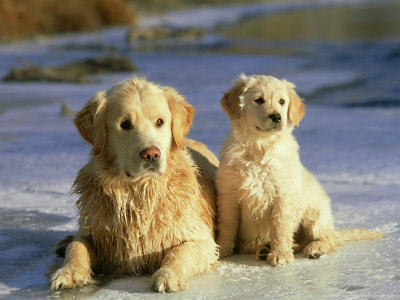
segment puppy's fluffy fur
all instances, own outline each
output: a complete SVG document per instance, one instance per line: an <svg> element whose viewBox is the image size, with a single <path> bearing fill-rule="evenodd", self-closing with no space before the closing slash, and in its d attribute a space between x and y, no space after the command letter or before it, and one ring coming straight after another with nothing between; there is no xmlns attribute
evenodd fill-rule
<svg viewBox="0 0 400 300"><path fill-rule="evenodd" d="M231 130L221 150L220 165L217 174L218 243L221 247L221 257L231 254L235 246L242 253L257 253L259 258L265 258L270 265L285 264L293 260L293 251L303 251L308 258L317 258L321 255L336 250L341 241L382 238L382 233L362 229L344 230L335 230L330 204L330 199L315 177L301 164L298 151L299 147L292 133L294 126L299 124L305 113L305 106L294 90L295 84L268 76L256 75L248 77L242 74L235 82L233 88L225 94L220 103L231 120Z"/></svg>
<svg viewBox="0 0 400 300"><path fill-rule="evenodd" d="M196 274L210 270L217 259L217 250L213 234L216 191L214 185L215 175L218 159L201 143L184 139L192 122L193 108L172 88L159 86L140 78L118 84L109 90L97 93L76 116L75 123L82 137L93 146L90 160L79 172L74 184L74 192L79 195L76 205L79 212L79 231L66 248L64 265L51 276L51 289L76 287L92 282L92 273L97 271L110 274L154 272L151 286L158 292L174 292L185 288L189 278Z"/></svg>

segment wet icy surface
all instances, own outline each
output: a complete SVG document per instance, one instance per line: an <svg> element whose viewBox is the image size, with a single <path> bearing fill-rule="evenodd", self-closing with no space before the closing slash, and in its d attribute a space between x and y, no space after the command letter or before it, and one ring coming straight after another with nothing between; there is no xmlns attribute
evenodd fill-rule
<svg viewBox="0 0 400 300"><path fill-rule="evenodd" d="M77 172L87 160L90 147L81 140L69 117L60 116L61 104L66 102L72 110L79 110L94 92L110 86L120 80L129 78L132 74L117 74L97 77L98 82L86 85L33 83L0 83L0 299L64 299L86 297L96 299L157 299L161 298L194 299L246 299L274 298L297 299L398 299L400 292L400 105L379 105L379 100L393 92L395 102L398 96L394 87L382 79L378 85L373 85L373 78L391 75L390 80L398 80L399 58L394 58L389 62L383 59L371 60L378 53L392 53L400 45L396 40L371 42L357 64L358 48L351 44L325 46L329 49L328 55L287 55L277 56L206 53L193 50L187 52L171 51L144 53L129 50L123 43L124 29L114 29L96 34L63 37L55 40L15 44L0 47L0 76L4 75L9 68L18 64L15 59L19 56L38 63L55 64L99 54L102 50L63 50L62 46L73 42L88 43L106 41L132 57L139 69L139 73L158 83L177 87L197 109L195 120L190 136L205 143L216 153L229 129L229 123L219 104L220 97L231 85L232 80L242 72L249 74L270 74L286 78L296 83L299 93L309 98L306 117L295 133L301 146L301 156L304 163L321 181L332 198L332 207L338 228L361 227L380 230L387 235L380 241L347 243L336 253L322 256L319 260L309 260L297 255L293 264L272 268L250 256L238 255L225 259L210 273L197 276L191 281L188 290L172 295L158 295L149 288L150 275L130 276L118 279L99 279L99 284L50 294L47 284L47 275L52 266L63 263L53 252L53 245L60 239L76 230L74 198L70 193L70 187ZM370 94L377 101L377 105L359 105L348 109L350 101L367 101ZM345 52L351 63L336 59ZM374 77L365 72L368 67L375 72Z"/></svg>

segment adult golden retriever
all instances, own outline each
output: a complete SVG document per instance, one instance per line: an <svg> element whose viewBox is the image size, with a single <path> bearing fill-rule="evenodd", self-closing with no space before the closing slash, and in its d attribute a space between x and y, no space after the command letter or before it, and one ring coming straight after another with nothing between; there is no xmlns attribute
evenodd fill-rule
<svg viewBox="0 0 400 300"><path fill-rule="evenodd" d="M92 272L116 274L155 272L152 277L152 289L161 292L175 292L185 288L189 278L196 274L210 270L217 260L218 253L213 234L216 191L214 186L215 172L219 160L201 143L184 139L191 125L194 110L175 89L159 86L140 77L117 84L109 90L97 93L76 116L75 124L84 140L92 144L91 159L79 172L74 183L74 192L79 195L76 205L79 212L79 230L67 247L64 264L51 277L51 289L70 288L92 283Z"/></svg>
<svg viewBox="0 0 400 300"><path fill-rule="evenodd" d="M217 174L217 188L218 192L217 207L218 220L217 225L218 235L217 242L221 247L220 251L221 257L229 255L235 247L242 253L256 253L260 259L264 259L271 265L286 264L294 259L293 251L303 251L308 258L318 258L323 254L336 250L341 241L382 238L382 233L362 229L344 230L335 230L329 197L316 179L302 164L299 157L299 147L292 133L294 126L299 124L305 114L305 106L294 90L295 84L269 76L256 75L248 77L242 74L235 82L231 90L224 94L221 104L231 121L231 130L221 150L220 164Z"/></svg>

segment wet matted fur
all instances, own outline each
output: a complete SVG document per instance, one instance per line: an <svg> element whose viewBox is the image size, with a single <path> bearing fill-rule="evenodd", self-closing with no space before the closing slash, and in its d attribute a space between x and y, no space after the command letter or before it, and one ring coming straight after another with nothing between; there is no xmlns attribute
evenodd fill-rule
<svg viewBox="0 0 400 300"><path fill-rule="evenodd" d="M217 174L217 188L218 192L217 207L217 242L221 247L220 251L221 257L229 256L235 247L242 253L256 253L259 258L265 260L271 265L286 264L294 259L293 251L303 251L308 258L317 258L323 254L335 251L342 241L347 241L379 238L384 235L379 232L362 229L342 230L335 230L330 204L330 199L323 188L316 179L302 164L299 157L299 147L292 133L294 126L298 126L305 114L305 105L296 93L294 84L268 76L256 75L248 77L242 74L221 100L221 104L231 121L231 130L221 149L220 165Z"/></svg>
<svg viewBox="0 0 400 300"><path fill-rule="evenodd" d="M136 78L117 84L109 90L97 93L76 116L75 123L82 137L93 146L89 162L80 170L74 184L74 191L79 197L76 203L79 214L79 232L71 239L59 244L61 255L65 246L65 263L51 277L51 289L69 288L91 283L93 273L99 272L107 274L133 274L155 272L152 277L152 289L161 292L175 292L185 288L189 278L196 274L210 270L217 260L218 255L213 233L216 192L214 182L218 160L203 144L184 138L190 129L194 109L174 89L157 85L142 78Z"/></svg>

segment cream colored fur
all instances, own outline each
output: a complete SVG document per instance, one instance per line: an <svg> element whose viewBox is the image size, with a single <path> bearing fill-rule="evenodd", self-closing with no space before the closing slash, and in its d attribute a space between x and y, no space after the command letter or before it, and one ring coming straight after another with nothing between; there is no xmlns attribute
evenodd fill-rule
<svg viewBox="0 0 400 300"><path fill-rule="evenodd" d="M221 258L230 255L235 247L242 253L257 253L260 258L264 255L269 265L285 264L294 260L293 251L303 251L307 257L316 258L323 254L335 251L341 242L350 240L371 239L379 238L383 235L377 231L358 230L336 231L330 205L330 199L323 188L315 178L302 164L299 157L299 147L292 133L294 126L299 124L305 113L305 106L294 90L294 84L268 76L256 75L248 77L242 74L229 92L225 93L220 103L231 120L231 130L221 149L220 166L217 172L217 188L218 192L217 209L218 220L217 229ZM281 122L274 122L270 114L280 114Z"/></svg>
<svg viewBox="0 0 400 300"><path fill-rule="evenodd" d="M140 78L134 79L118 84L109 90L97 93L76 116L75 123L82 137L93 146L90 160L79 172L74 184L74 192L80 196L76 204L79 212L79 230L72 242L67 241L64 265L51 276L51 289L70 288L93 282L92 275L97 272L108 274L133 274L153 272L152 287L159 292L174 292L184 289L193 275L210 270L217 261L218 253L213 234L216 192L214 182L218 160L202 143L184 139L192 122L193 108L172 88L159 86ZM156 146L160 151L158 158L151 162L140 157L141 150ZM185 147L186 142L191 148Z"/></svg>

